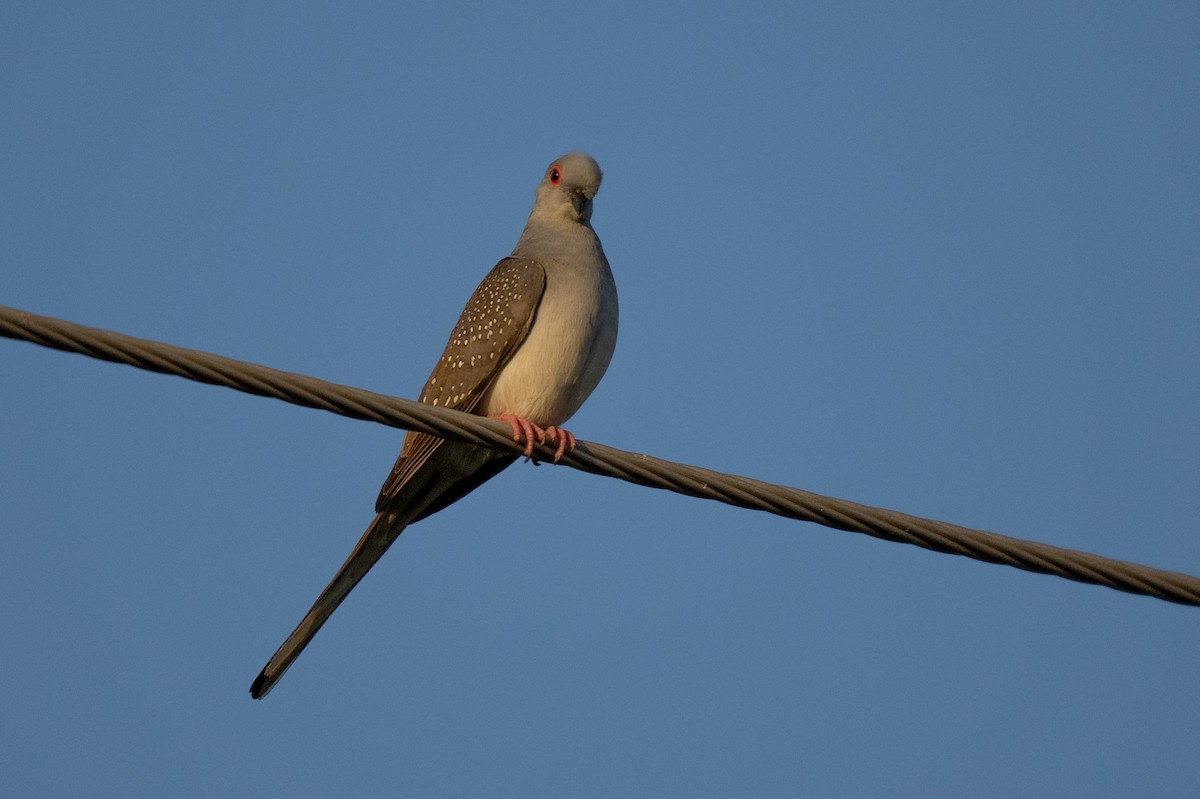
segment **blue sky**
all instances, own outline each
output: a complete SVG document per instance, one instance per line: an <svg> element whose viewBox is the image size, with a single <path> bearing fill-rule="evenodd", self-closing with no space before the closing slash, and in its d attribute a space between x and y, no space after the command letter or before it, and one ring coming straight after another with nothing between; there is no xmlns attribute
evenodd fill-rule
<svg viewBox="0 0 1200 799"><path fill-rule="evenodd" d="M590 151L607 172L593 218L615 271L623 308L617 353L604 382L570 425L580 438L1049 543L1200 575L1194 504L1200 484L1200 101L1200 8L1194 3L1037 3L985 4L594 5L206 4L5 4L0 21L0 304L410 397L421 387L472 287L515 243L545 164L568 149ZM0 341L0 746L6 795L966 796L1183 795L1200 785L1200 611L671 495L559 468L516 466L452 508L408 530L263 703L249 700L247 686L357 540L400 443L401 432L17 342Z"/></svg>

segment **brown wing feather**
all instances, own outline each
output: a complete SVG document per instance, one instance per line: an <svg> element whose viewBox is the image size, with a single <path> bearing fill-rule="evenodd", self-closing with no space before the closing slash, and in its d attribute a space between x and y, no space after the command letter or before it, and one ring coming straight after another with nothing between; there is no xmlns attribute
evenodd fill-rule
<svg viewBox="0 0 1200 799"><path fill-rule="evenodd" d="M452 332L446 348L422 390L419 400L428 404L473 412L499 371L523 341L531 325L545 287L545 271L540 263L529 259L510 257L500 261L483 280L469 300ZM382 511L412 476L444 442L443 438L410 431L406 436L399 456L377 499L376 511Z"/></svg>

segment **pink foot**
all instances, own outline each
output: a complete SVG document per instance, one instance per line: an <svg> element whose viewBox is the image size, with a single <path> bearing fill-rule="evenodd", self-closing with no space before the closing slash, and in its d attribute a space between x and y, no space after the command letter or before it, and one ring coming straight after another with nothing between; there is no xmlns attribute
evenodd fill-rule
<svg viewBox="0 0 1200 799"><path fill-rule="evenodd" d="M514 441L520 444L524 439L525 445L522 453L528 459L533 459L533 450L535 439L537 444L548 443L556 448L553 462L557 463L565 453L574 449L576 445L576 437L568 431L552 425L545 429L515 414L501 414L492 418L508 422L512 430Z"/></svg>
<svg viewBox="0 0 1200 799"><path fill-rule="evenodd" d="M546 438L551 444L556 446L555 455L553 461L556 465L563 455L567 452L573 451L576 445L576 437L570 432L552 425L545 429Z"/></svg>

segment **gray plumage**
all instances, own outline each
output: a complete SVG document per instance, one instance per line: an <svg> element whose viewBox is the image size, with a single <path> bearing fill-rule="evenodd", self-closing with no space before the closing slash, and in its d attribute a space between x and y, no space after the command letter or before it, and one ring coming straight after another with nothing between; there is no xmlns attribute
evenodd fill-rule
<svg viewBox="0 0 1200 799"><path fill-rule="evenodd" d="M494 417L527 421L539 433L547 428L551 436L580 406L602 378L615 348L618 323L617 291L602 247L590 224L592 201L603 177L597 163L584 153L570 153L550 164L537 190L532 212L512 255L500 261L480 284L468 302L419 398L422 402ZM346 596L408 525L447 507L513 463L517 456L446 440L427 434L408 432L396 462L376 501L377 513L343 566L253 683L250 692L255 699L265 696Z"/></svg>

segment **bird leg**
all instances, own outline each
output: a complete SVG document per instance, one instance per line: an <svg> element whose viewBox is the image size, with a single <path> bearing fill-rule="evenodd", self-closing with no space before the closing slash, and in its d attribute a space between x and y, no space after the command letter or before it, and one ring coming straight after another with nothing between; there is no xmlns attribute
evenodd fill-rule
<svg viewBox="0 0 1200 799"><path fill-rule="evenodd" d="M568 431L553 425L543 428L520 416L506 413L491 417L506 422L511 426L514 441L520 444L523 439L525 443L523 454L528 459L533 459L534 442L541 444L548 443L555 448L554 463L558 463L562 456L576 447L576 437Z"/></svg>

